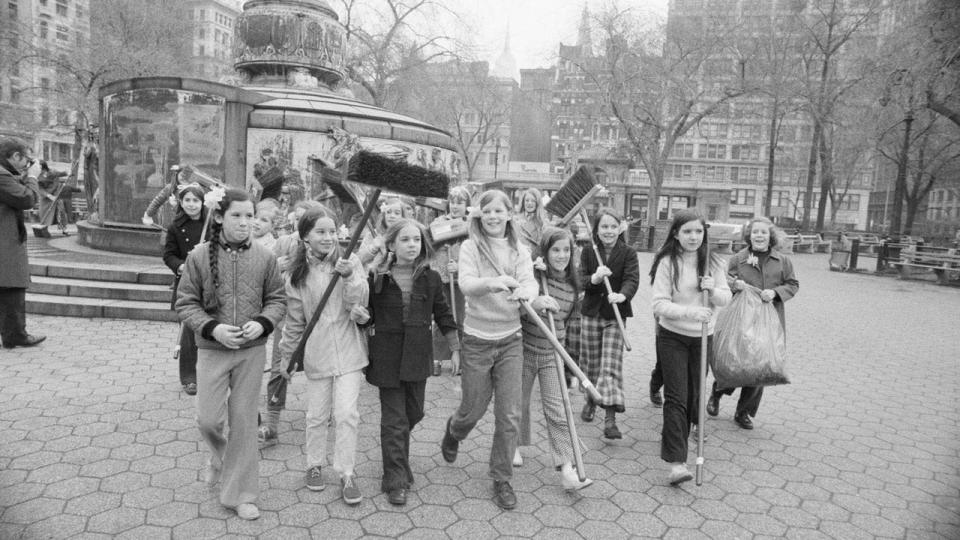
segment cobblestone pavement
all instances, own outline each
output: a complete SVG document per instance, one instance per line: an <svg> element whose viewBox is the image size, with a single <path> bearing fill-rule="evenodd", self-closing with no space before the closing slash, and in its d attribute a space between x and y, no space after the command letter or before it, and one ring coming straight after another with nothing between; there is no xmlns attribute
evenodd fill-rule
<svg viewBox="0 0 960 540"><path fill-rule="evenodd" d="M198 479L206 456L194 420L193 400L181 393L171 350L177 330L174 324L29 316L29 330L51 336L41 348L0 351L0 538L91 538L346 537L473 538L514 537L583 538L960 538L960 290L923 282L828 272L826 255L795 255L802 289L787 306L791 385L768 389L753 431L742 431L732 421L733 398L722 400L720 416L709 420L703 486L667 487L659 450L661 411L647 403L647 377L653 363L649 287L644 285L634 302L639 316L628 323L635 350L626 357L628 410L622 417L623 440L609 443L601 438L602 420L578 426L588 448L584 458L594 485L576 494L565 494L553 469L537 404L536 446L522 450L527 460L513 478L520 502L515 511L503 512L492 503L486 463L492 430L491 412L465 442L455 466L444 463L437 448L446 418L458 404L456 382L448 373L427 383L427 417L414 432L411 452L416 481L406 508L391 507L380 492L379 408L373 388L364 388L357 474L365 500L354 508L342 504L337 486L315 493L304 488L303 379L294 379L289 411L284 413L279 445L263 450L260 465L261 519L245 523L220 506L213 491ZM642 268L649 268L650 254L640 254ZM582 406L582 396L574 392L574 408ZM329 467L324 479L336 482Z"/></svg>

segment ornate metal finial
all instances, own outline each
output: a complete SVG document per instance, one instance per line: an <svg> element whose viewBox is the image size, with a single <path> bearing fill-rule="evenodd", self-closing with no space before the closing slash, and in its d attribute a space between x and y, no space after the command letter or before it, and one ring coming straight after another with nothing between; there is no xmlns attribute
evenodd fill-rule
<svg viewBox="0 0 960 540"><path fill-rule="evenodd" d="M243 4L243 12L236 20L234 44L235 68L245 84L310 88L335 88L343 78L345 30L339 22L336 12L323 0L249 0Z"/></svg>

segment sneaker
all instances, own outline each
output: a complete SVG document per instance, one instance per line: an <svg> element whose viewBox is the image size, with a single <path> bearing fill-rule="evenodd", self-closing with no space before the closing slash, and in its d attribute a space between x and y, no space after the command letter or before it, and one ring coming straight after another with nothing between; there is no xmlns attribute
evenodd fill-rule
<svg viewBox="0 0 960 540"><path fill-rule="evenodd" d="M512 463L513 468L514 467L522 467L523 463L523 459L521 454L519 448L517 448L514 455Z"/></svg>
<svg viewBox="0 0 960 540"><path fill-rule="evenodd" d="M342 490L342 497L345 503L349 505L354 505L359 504L362 500L362 496L353 476L354 475L348 475L341 478Z"/></svg>
<svg viewBox="0 0 960 540"><path fill-rule="evenodd" d="M693 479L693 474L689 471L684 463L678 463L672 465L670 474L668 478L670 485L676 486L682 483Z"/></svg>
<svg viewBox="0 0 960 540"><path fill-rule="evenodd" d="M660 388L661 387L657 386L651 381L649 391L650 389L650 401L653 406L658 408L663 406L663 399L661 395Z"/></svg>
<svg viewBox="0 0 960 540"><path fill-rule="evenodd" d="M259 518L260 514L257 506L251 503L243 503L238 505L235 510L239 518L245 520L255 520Z"/></svg>
<svg viewBox="0 0 960 540"><path fill-rule="evenodd" d="M517 503L517 499L513 489L509 482L510 481L498 481L494 480L495 503L501 508L507 510L511 510L515 508Z"/></svg>
<svg viewBox="0 0 960 540"><path fill-rule="evenodd" d="M321 466L314 466L309 468L306 474L306 486L313 491L319 491L323 490L325 486L322 479L321 470Z"/></svg>
<svg viewBox="0 0 960 540"><path fill-rule="evenodd" d="M221 469L214 464L212 457L208 458L207 467L204 479L208 486L213 486L219 482L221 474Z"/></svg>
<svg viewBox="0 0 960 540"><path fill-rule="evenodd" d="M591 479L585 478L582 482L579 478L576 468L570 463L566 463L561 466L561 483L564 489L569 492L575 491L590 486L593 482Z"/></svg>
<svg viewBox="0 0 960 540"><path fill-rule="evenodd" d="M261 449L278 444L278 435L274 427L267 425L261 425L258 430L258 442Z"/></svg>
<svg viewBox="0 0 960 540"><path fill-rule="evenodd" d="M188 396L193 396L197 394L197 385L194 381L183 385L183 390Z"/></svg>

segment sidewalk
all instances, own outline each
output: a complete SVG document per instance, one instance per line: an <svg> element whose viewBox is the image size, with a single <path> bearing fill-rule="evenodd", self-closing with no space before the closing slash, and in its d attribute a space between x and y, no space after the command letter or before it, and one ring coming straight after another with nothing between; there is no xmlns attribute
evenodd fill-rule
<svg viewBox="0 0 960 540"><path fill-rule="evenodd" d="M178 327L172 323L28 316L29 331L50 336L41 347L0 351L0 538L354 538L366 536L418 538L719 538L960 538L960 289L867 275L828 272L826 255L793 255L801 285L799 295L786 306L791 385L767 389L753 431L740 430L732 421L733 398L723 398L719 417L708 420L703 486L668 487L659 453L661 414L647 399L647 378L654 361L648 283L643 279L628 328L634 351L625 355L627 407L620 424L625 438L611 443L602 439L602 420L577 427L588 449L583 456L594 485L576 494L565 494L553 469L538 401L533 400L534 447L522 449L526 461L513 477L520 504L508 513L493 505L487 463L493 427L490 412L466 441L454 466L442 461L438 445L446 418L460 402L449 371L427 382L427 416L414 431L411 451L415 482L406 508L392 507L380 492L379 408L375 388L363 387L357 471L364 501L354 508L342 504L332 468L323 469L329 488L315 493L304 488L304 378L295 378L281 424L280 444L264 450L260 461L261 519L244 523L218 504L215 494L200 479L206 455L196 428L193 399L181 393L171 352ZM642 274L648 270L652 254L639 254ZM574 391L572 404L578 412L584 398Z"/></svg>

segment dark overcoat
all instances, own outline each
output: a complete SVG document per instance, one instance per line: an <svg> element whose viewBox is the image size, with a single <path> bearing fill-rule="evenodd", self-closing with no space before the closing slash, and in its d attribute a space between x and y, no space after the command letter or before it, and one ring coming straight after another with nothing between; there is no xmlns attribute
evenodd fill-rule
<svg viewBox="0 0 960 540"><path fill-rule="evenodd" d="M26 239L21 237L18 222L22 220L24 211L32 209L37 203L39 196L39 186L36 178L15 175L0 166L0 288L28 288L31 283L27 252Z"/></svg>
<svg viewBox="0 0 960 540"><path fill-rule="evenodd" d="M428 267L414 278L409 309L405 318L401 289L388 273L377 278L373 273L370 277L370 294L368 310L371 316L372 326L368 342L369 364L366 370L367 381L372 385L385 388L399 388L401 380L410 382L426 380L430 376L433 358L431 320L435 321L443 335L457 331L457 326L443 293L444 286L438 273Z"/></svg>
<svg viewBox="0 0 960 540"><path fill-rule="evenodd" d="M605 261L605 265L613 272L609 279L613 292L618 292L626 296L626 301L618 305L621 317L625 319L632 316L631 301L637 291L639 284L639 266L636 251L628 247L622 240L618 240L609 253L605 253L604 246L598 246ZM580 276L581 285L585 294L581 306L581 315L612 320L616 317L607 298L606 288L603 282L594 285L590 278L599 266L594 250L590 248L584 248L581 253Z"/></svg>
<svg viewBox="0 0 960 540"><path fill-rule="evenodd" d="M774 290L777 294L773 302L778 314L781 324L785 328L785 319L784 302L792 298L798 292L799 286L791 261L788 257L775 249L771 249L769 254L761 268L746 262L750 255L750 248L744 248L729 259L728 264L728 282L731 286L734 281L739 279L757 288Z"/></svg>

